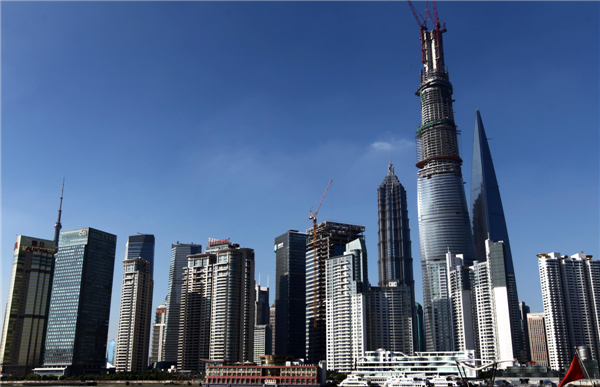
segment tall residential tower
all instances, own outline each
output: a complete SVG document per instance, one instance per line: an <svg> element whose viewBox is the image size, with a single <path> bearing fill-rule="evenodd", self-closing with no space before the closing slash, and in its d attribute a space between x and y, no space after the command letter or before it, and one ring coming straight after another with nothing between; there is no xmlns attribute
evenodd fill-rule
<svg viewBox="0 0 600 387"><path fill-rule="evenodd" d="M126 258L123 262L124 268L117 341L115 360L115 366L118 372L141 372L147 370L151 321L153 286L153 270L155 239L154 235L138 235L129 236L126 249Z"/></svg>
<svg viewBox="0 0 600 387"><path fill-rule="evenodd" d="M446 323L452 319L452 308L448 293L440 288L440 278L446 277L446 253L463 254L464 264L468 266L472 264L474 257L473 242L461 168L462 160L459 155L459 150L452 106L452 97L453 89L445 68L442 35L446 30L440 26L438 21L435 30L428 31L423 26L421 30L422 59L424 68L421 72L421 84L416 93L421 99L422 124L417 131L418 202L419 228L423 282L424 314L427 351L453 351L454 341L451 324Z"/></svg>
<svg viewBox="0 0 600 387"><path fill-rule="evenodd" d="M169 362L176 364L178 355L178 345L180 334L180 319L181 297L181 291L183 283L183 273L188 263L187 256L202 253L202 246L198 244L184 244L179 242L171 244L170 270L169 274L168 291L166 303L167 309L164 337L164 342L162 348L162 361Z"/></svg>

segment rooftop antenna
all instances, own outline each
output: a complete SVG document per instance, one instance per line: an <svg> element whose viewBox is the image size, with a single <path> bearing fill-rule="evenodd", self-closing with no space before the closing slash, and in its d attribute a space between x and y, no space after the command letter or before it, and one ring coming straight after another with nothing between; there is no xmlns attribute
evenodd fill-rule
<svg viewBox="0 0 600 387"><path fill-rule="evenodd" d="M269 286L269 277L268 275L267 284L267 289ZM583 251L582 252L583 254Z"/></svg>
<svg viewBox="0 0 600 387"><path fill-rule="evenodd" d="M259 274L259 277L258 284L260 288L260 272Z"/></svg>
<svg viewBox="0 0 600 387"><path fill-rule="evenodd" d="M55 228L55 232L54 239L55 247L58 248L58 244L60 231L62 228L61 219L62 209L62 205L64 189L64 184L65 178L63 177L62 189L61 192L60 203L58 213L58 218L56 223L54 227Z"/></svg>

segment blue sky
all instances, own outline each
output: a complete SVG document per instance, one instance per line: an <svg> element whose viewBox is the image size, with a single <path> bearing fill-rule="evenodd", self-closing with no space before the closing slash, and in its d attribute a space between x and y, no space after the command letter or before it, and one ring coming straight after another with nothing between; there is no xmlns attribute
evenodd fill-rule
<svg viewBox="0 0 600 387"><path fill-rule="evenodd" d="M371 283L377 284L377 188L386 174L390 153L398 176L407 191L417 295L422 300L417 208L415 131L420 123L420 101L414 94L419 84L420 56L419 29L406 2L1 2L1 62L2 314L6 301L15 237L19 234L52 239L63 176L66 180L62 230L91 226L118 235L109 337L116 335L126 237L138 232L156 235L154 307L166 297L170 246L175 241L207 244L208 238L226 238L256 250L256 273L274 285L275 266L272 239L288 230L309 228L308 210L318 202L330 178L334 180L317 219L365 224ZM472 143L476 108L481 111L497 173L513 251L519 295L535 311L543 311L536 253L557 251L568 255L583 251L599 258L599 39L600 2L438 2L438 12L449 30L444 36L446 62L454 88L455 116L459 130L465 187L469 198ZM422 13L425 3L415 3Z"/></svg>

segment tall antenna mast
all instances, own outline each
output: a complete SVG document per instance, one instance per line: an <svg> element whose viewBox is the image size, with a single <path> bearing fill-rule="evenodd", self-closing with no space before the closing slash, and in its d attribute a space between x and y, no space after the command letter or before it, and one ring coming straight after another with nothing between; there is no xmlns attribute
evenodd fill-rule
<svg viewBox="0 0 600 387"><path fill-rule="evenodd" d="M65 178L63 177L62 189L61 192L60 203L58 213L58 218L56 223L54 227L55 231L54 240L56 248L58 248L58 244L60 231L62 228L61 219L62 209L62 205L64 189L64 184Z"/></svg>

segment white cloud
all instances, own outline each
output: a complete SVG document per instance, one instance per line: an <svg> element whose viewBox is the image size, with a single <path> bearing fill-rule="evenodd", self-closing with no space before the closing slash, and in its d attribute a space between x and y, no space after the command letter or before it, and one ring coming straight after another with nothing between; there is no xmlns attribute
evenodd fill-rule
<svg viewBox="0 0 600 387"><path fill-rule="evenodd" d="M415 145L414 142L406 139L401 139L397 140L392 138L392 139L385 141L375 141L369 145L369 150L377 152L385 152L396 151L401 150L414 149Z"/></svg>

